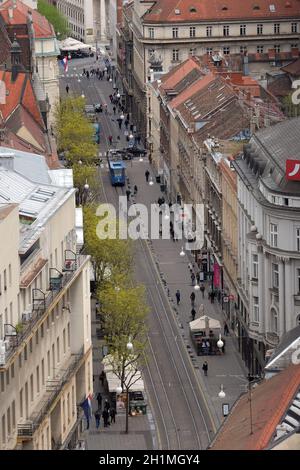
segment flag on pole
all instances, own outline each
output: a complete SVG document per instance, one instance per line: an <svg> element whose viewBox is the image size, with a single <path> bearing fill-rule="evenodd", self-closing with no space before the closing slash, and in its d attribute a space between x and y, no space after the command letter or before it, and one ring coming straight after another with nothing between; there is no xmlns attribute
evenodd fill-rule
<svg viewBox="0 0 300 470"><path fill-rule="evenodd" d="M87 421L87 429L89 429L89 421L92 416L92 411L91 398L91 394L89 394L86 398L80 405L80 406L83 410Z"/></svg>
<svg viewBox="0 0 300 470"><path fill-rule="evenodd" d="M62 60L62 62L64 66L64 72L67 73L68 71L68 58L66 55Z"/></svg>

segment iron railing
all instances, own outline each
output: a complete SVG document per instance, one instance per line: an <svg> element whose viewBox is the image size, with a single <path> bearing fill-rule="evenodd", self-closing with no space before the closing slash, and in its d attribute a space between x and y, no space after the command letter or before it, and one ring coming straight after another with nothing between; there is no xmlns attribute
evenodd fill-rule
<svg viewBox="0 0 300 470"><path fill-rule="evenodd" d="M73 357L71 362L65 370L64 368L64 373L57 381L54 387L51 387L51 391L49 394L49 387L48 389L49 397L45 401L40 409L38 413L33 413L29 418L27 422L18 424L18 437L32 437L34 433L38 428L47 415L56 398L58 397L64 385L68 383L70 379L77 367L80 362L84 356L84 351L83 346L78 354L72 354ZM46 388L47 391L47 385Z"/></svg>
<svg viewBox="0 0 300 470"><path fill-rule="evenodd" d="M55 300L61 292L72 280L75 276L78 271L79 267L83 264L87 257L82 255L78 255L76 259L76 269L73 271L67 271L62 274L61 282L59 288L60 289L50 291L46 294L43 299L36 303L36 305L33 304L33 309L30 316L29 320L22 324L22 331L11 337L9 343L6 345L5 360L4 364L0 364L0 367L4 367L5 365L21 344L26 341L26 340L32 332L33 328L48 310L51 305Z"/></svg>

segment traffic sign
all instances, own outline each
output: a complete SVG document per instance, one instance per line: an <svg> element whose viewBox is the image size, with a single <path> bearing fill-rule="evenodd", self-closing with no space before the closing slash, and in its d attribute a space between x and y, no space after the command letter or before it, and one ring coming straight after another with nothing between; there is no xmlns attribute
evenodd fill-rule
<svg viewBox="0 0 300 470"><path fill-rule="evenodd" d="M225 296L223 298L223 302L226 303L230 302L229 301L229 297Z"/></svg>

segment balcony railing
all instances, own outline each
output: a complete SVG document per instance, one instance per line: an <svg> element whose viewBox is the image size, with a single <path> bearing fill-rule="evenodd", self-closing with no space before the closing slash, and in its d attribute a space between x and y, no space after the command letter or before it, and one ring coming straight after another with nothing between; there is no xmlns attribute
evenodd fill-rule
<svg viewBox="0 0 300 470"><path fill-rule="evenodd" d="M35 431L36 431L47 415L54 401L59 395L64 385L68 383L73 374L80 362L84 356L84 351L83 346L79 352L79 353L71 355L71 361L66 369L64 369L64 374L55 382L55 386L48 387L47 385L46 389L48 394L48 398L45 401L40 409L37 413L33 413L29 418L27 422L21 423L18 424L18 437L24 437L28 438L32 437Z"/></svg>
<svg viewBox="0 0 300 470"><path fill-rule="evenodd" d="M0 355L0 367L5 367L5 365L21 344L25 342L32 332L33 328L48 310L51 305L59 295L64 288L70 283L87 257L79 254L76 258L76 264L73 270L66 269L61 275L60 282L56 284L55 289L49 291L45 294L40 290L41 295L40 299L33 300L32 311L24 315L24 320L22 324L22 330L13 336L9 336L7 341L5 341L5 354Z"/></svg>

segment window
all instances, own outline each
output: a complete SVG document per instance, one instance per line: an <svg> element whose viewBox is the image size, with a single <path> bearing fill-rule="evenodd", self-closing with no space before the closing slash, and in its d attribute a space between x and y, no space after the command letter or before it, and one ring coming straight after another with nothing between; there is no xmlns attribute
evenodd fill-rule
<svg viewBox="0 0 300 470"><path fill-rule="evenodd" d="M279 285L279 267L277 263L272 263L272 284L273 288L278 289Z"/></svg>
<svg viewBox="0 0 300 470"><path fill-rule="evenodd" d="M255 322L259 322L259 298L254 296L253 299L253 318Z"/></svg>
<svg viewBox="0 0 300 470"><path fill-rule="evenodd" d="M207 55L212 55L213 49L211 48L206 48L206 51Z"/></svg>
<svg viewBox="0 0 300 470"><path fill-rule="evenodd" d="M172 37L174 38L178 38L178 29L177 27L173 27L172 30Z"/></svg>
<svg viewBox="0 0 300 470"><path fill-rule="evenodd" d="M10 382L9 368L6 372L6 385L8 386Z"/></svg>
<svg viewBox="0 0 300 470"><path fill-rule="evenodd" d="M68 341L67 345L68 343L68 348L70 348L70 323L68 323L67 328L67 335Z"/></svg>
<svg viewBox="0 0 300 470"><path fill-rule="evenodd" d="M280 23L275 23L274 26L274 34L280 34Z"/></svg>
<svg viewBox="0 0 300 470"><path fill-rule="evenodd" d="M275 333L279 332L278 331L278 315L277 311L273 308L271 310L271 331Z"/></svg>
<svg viewBox="0 0 300 470"><path fill-rule="evenodd" d="M45 369L44 364L44 360L43 358L41 364L42 380L42 386L44 386L45 382Z"/></svg>
<svg viewBox="0 0 300 470"><path fill-rule="evenodd" d="M298 31L298 27L296 22L292 22L291 25L291 33L297 33Z"/></svg>
<svg viewBox="0 0 300 470"><path fill-rule="evenodd" d="M41 333L41 338L45 337L44 336L44 324L42 324L41 327L41 332L40 335Z"/></svg>
<svg viewBox="0 0 300 470"><path fill-rule="evenodd" d="M9 264L9 286L11 286L12 282L12 275L11 268L11 264Z"/></svg>
<svg viewBox="0 0 300 470"><path fill-rule="evenodd" d="M190 27L190 37L195 37L196 35L196 29L193 25L193 27Z"/></svg>
<svg viewBox="0 0 300 470"><path fill-rule="evenodd" d="M7 279L6 268L4 271L4 289L6 292L7 288Z"/></svg>
<svg viewBox="0 0 300 470"><path fill-rule="evenodd" d="M37 389L37 393L41 392L40 391L40 377L39 366L37 366L36 369L36 379Z"/></svg>
<svg viewBox="0 0 300 470"><path fill-rule="evenodd" d="M68 424L70 423L71 419L70 401L70 393L68 393L67 396L67 418Z"/></svg>
<svg viewBox="0 0 300 470"><path fill-rule="evenodd" d="M15 404L15 400L13 400L12 405L12 429L14 430L16 426L16 419Z"/></svg>
<svg viewBox="0 0 300 470"><path fill-rule="evenodd" d="M76 415L75 414L75 390L73 385L72 387L72 416Z"/></svg>
<svg viewBox="0 0 300 470"><path fill-rule="evenodd" d="M4 392L5 390L5 379L4 372L2 372L0 373L1 381L1 392Z"/></svg>
<svg viewBox="0 0 300 470"><path fill-rule="evenodd" d="M207 37L211 37L212 35L212 26L207 26L206 29L206 35Z"/></svg>
<svg viewBox="0 0 300 470"><path fill-rule="evenodd" d="M254 279L258 279L258 256L257 254L253 254L252 257L252 276Z"/></svg>
<svg viewBox="0 0 300 470"><path fill-rule="evenodd" d="M173 49L172 54L172 60L175 61L179 61L179 50L177 49Z"/></svg>
<svg viewBox="0 0 300 470"><path fill-rule="evenodd" d="M297 284L298 292L296 293L300 294L300 270L298 267L297 272Z"/></svg>
<svg viewBox="0 0 300 470"><path fill-rule="evenodd" d="M15 375L14 370L14 362L11 367L11 378L13 379Z"/></svg>
<svg viewBox="0 0 300 470"><path fill-rule="evenodd" d="M246 26L247 25L244 24L240 25L240 34L241 36L245 36L246 34Z"/></svg>
<svg viewBox="0 0 300 470"><path fill-rule="evenodd" d="M297 228L296 231L296 249L299 253L300 251L300 228Z"/></svg>
<svg viewBox="0 0 300 470"><path fill-rule="evenodd" d="M47 353L47 375L49 379L50 376L50 350L48 350Z"/></svg>
<svg viewBox="0 0 300 470"><path fill-rule="evenodd" d="M247 51L247 46L240 46L240 54L245 54Z"/></svg>
<svg viewBox="0 0 300 470"><path fill-rule="evenodd" d="M262 35L263 33L263 24L257 24L257 35Z"/></svg>
<svg viewBox="0 0 300 470"><path fill-rule="evenodd" d="M280 53L281 47L281 46L276 44L277 45L274 45L275 54L276 53Z"/></svg>
<svg viewBox="0 0 300 470"><path fill-rule="evenodd" d="M195 56L196 54L196 48L192 48L189 50L189 54L192 56Z"/></svg>
<svg viewBox="0 0 300 470"><path fill-rule="evenodd" d="M24 361L28 360L27 359L27 345L25 345L24 350Z"/></svg>
<svg viewBox="0 0 300 470"><path fill-rule="evenodd" d="M273 247L277 247L278 243L278 225L276 224L270 223L270 245Z"/></svg>
<svg viewBox="0 0 300 470"><path fill-rule="evenodd" d="M19 368L23 367L22 366L22 353L20 353L19 356Z"/></svg>
<svg viewBox="0 0 300 470"><path fill-rule="evenodd" d="M298 48L298 44L296 43L294 43L290 45L291 49L296 48Z"/></svg>
<svg viewBox="0 0 300 470"><path fill-rule="evenodd" d="M257 45L257 53L262 54L264 51L264 46L262 45Z"/></svg>
<svg viewBox="0 0 300 470"><path fill-rule="evenodd" d="M230 47L223 47L223 54L225 55L229 55L230 53Z"/></svg>
<svg viewBox="0 0 300 470"><path fill-rule="evenodd" d="M58 336L57 341L57 362L59 365L60 361L60 340Z"/></svg>
<svg viewBox="0 0 300 470"><path fill-rule="evenodd" d="M65 356L66 353L66 331L64 328L63 333L63 352Z"/></svg>
<svg viewBox="0 0 300 470"><path fill-rule="evenodd" d="M6 442L6 419L4 414L2 417L2 443L5 444Z"/></svg>
<svg viewBox="0 0 300 470"><path fill-rule="evenodd" d="M33 349L33 343L32 339L30 339L29 346L30 353L32 353Z"/></svg>
<svg viewBox="0 0 300 470"><path fill-rule="evenodd" d="M7 429L8 437L11 433L11 418L10 407L8 407L7 412Z"/></svg>
<svg viewBox="0 0 300 470"><path fill-rule="evenodd" d="M154 37L154 28L152 27L150 27L148 28L149 38L153 39Z"/></svg>
<svg viewBox="0 0 300 470"><path fill-rule="evenodd" d="M34 387L33 374L31 374L30 379L30 394L31 402L33 402L34 398Z"/></svg>
<svg viewBox="0 0 300 470"><path fill-rule="evenodd" d="M223 28L223 36L229 36L229 25L224 25Z"/></svg>
<svg viewBox="0 0 300 470"><path fill-rule="evenodd" d="M36 345L38 345L39 341L39 331L37 330L35 337L36 341Z"/></svg>
<svg viewBox="0 0 300 470"><path fill-rule="evenodd" d="M0 295L2 295L2 287L1 274L0 277Z"/></svg>

